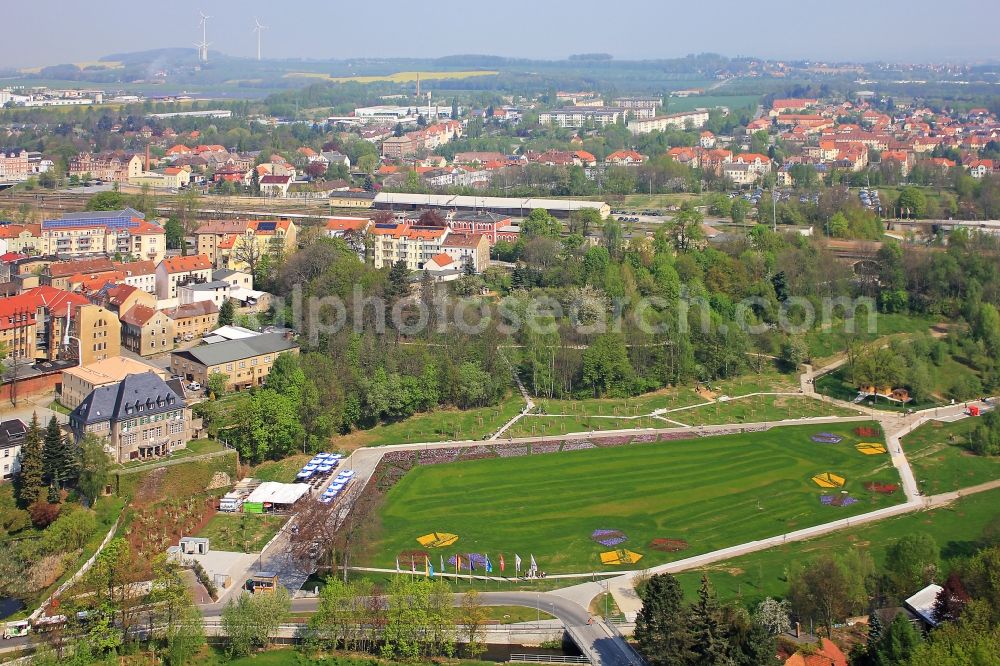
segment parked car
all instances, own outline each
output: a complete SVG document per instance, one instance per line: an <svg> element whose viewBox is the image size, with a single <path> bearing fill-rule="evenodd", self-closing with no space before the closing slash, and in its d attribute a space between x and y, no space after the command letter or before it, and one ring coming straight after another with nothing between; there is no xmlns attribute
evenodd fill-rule
<svg viewBox="0 0 1000 666"><path fill-rule="evenodd" d="M200 383L191 381L187 386L188 390L198 392L196 391L200 391L202 387L201 387Z"/></svg>

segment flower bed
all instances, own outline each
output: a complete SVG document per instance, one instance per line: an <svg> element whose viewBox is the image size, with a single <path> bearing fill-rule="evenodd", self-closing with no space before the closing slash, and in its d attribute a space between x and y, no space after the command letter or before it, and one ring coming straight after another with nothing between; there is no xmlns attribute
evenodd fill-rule
<svg viewBox="0 0 1000 666"><path fill-rule="evenodd" d="M460 556L462 560L460 570L466 571L470 571L470 563L474 564L476 570L485 571L486 558L485 555L478 553L462 553ZM457 556L453 555L446 560L449 567L454 570Z"/></svg>
<svg viewBox="0 0 1000 666"><path fill-rule="evenodd" d="M686 549L690 546L686 541L681 539L655 538L650 543L648 547L651 549L663 552L678 552Z"/></svg>
<svg viewBox="0 0 1000 666"><path fill-rule="evenodd" d="M568 440L563 443L562 450L563 452L570 451L583 450L596 448L592 442L584 440Z"/></svg>
<svg viewBox="0 0 1000 666"><path fill-rule="evenodd" d="M611 436L594 438L592 441L599 447L615 447L630 444L633 440L632 435L620 435L618 436Z"/></svg>
<svg viewBox="0 0 1000 666"><path fill-rule="evenodd" d="M460 460L472 460L492 458L498 457L492 446L476 446L461 449Z"/></svg>
<svg viewBox="0 0 1000 666"><path fill-rule="evenodd" d="M855 434L861 437L876 437L881 436L882 433L880 428L873 427L869 426L859 426L854 430Z"/></svg>
<svg viewBox="0 0 1000 666"><path fill-rule="evenodd" d="M506 445L497 445L495 448L497 455L502 458L507 458L518 457L528 455L528 447L525 445L520 445L508 444Z"/></svg>
<svg viewBox="0 0 1000 666"><path fill-rule="evenodd" d="M422 568L425 562L425 558L429 558L429 553L425 550L412 549L400 551L397 556L397 560L399 563L401 568L409 568L411 561L417 566Z"/></svg>
<svg viewBox="0 0 1000 666"><path fill-rule="evenodd" d="M559 441L553 442L533 442L530 444L531 454L543 454L559 452L559 451L563 442Z"/></svg>
<svg viewBox="0 0 1000 666"><path fill-rule="evenodd" d="M820 432L811 436L811 440L814 442L824 444L837 444L844 440L842 436L827 432Z"/></svg>
<svg viewBox="0 0 1000 666"><path fill-rule="evenodd" d="M688 432L677 431L673 432L669 432L659 433L658 441L673 441L692 438L695 434Z"/></svg>
<svg viewBox="0 0 1000 666"><path fill-rule="evenodd" d="M842 507L849 506L858 502L859 500L849 495L821 495L820 498L821 503L828 506L835 506Z"/></svg>
<svg viewBox="0 0 1000 666"><path fill-rule="evenodd" d="M454 462L457 460L461 450L460 448L442 448L440 449L428 449L419 452L418 460L418 464L423 465L437 464Z"/></svg>
<svg viewBox="0 0 1000 666"><path fill-rule="evenodd" d="M646 433L638 435L632 437L632 443L649 443L656 442L658 437L657 433Z"/></svg>
<svg viewBox="0 0 1000 666"><path fill-rule="evenodd" d="M591 539L604 546L611 547L616 546L628 540L627 536L619 530L611 529L595 529L591 535Z"/></svg>
<svg viewBox="0 0 1000 666"><path fill-rule="evenodd" d="M404 464L408 463L412 465L415 461L416 451L391 451L384 454L382 458L382 461L388 464Z"/></svg>
<svg viewBox="0 0 1000 666"><path fill-rule="evenodd" d="M891 494L897 491L899 488L898 484L890 483L882 483L871 481L864 484L865 489L874 492L882 494Z"/></svg>

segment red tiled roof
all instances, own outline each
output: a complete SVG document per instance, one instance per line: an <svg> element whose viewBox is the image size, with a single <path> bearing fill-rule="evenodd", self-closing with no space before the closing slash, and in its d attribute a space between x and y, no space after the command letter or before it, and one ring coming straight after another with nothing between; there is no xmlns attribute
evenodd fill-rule
<svg viewBox="0 0 1000 666"><path fill-rule="evenodd" d="M212 265L208 258L204 255L194 255L190 256L181 256L166 258L161 263L168 274L173 273L181 273L202 270L210 270Z"/></svg>
<svg viewBox="0 0 1000 666"><path fill-rule="evenodd" d="M158 313L154 308L139 304L135 304L128 311L120 316L120 320L123 324L127 324L140 327L144 325Z"/></svg>

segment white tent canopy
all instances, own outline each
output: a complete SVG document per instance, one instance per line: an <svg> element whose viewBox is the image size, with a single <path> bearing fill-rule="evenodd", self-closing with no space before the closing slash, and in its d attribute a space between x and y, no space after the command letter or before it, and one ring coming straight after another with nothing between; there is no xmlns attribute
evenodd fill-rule
<svg viewBox="0 0 1000 666"><path fill-rule="evenodd" d="M262 483L246 498L245 502L256 503L265 503L287 505L293 504L303 497L309 490L309 485L298 483L288 484L268 481Z"/></svg>

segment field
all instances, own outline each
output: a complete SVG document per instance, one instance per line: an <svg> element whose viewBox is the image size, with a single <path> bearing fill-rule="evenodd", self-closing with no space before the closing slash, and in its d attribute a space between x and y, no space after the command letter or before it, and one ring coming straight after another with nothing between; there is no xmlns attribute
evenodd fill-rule
<svg viewBox="0 0 1000 666"><path fill-rule="evenodd" d="M260 552L286 521L286 517L267 515L216 513L196 536L210 539L210 547L214 550L254 553Z"/></svg>
<svg viewBox="0 0 1000 666"><path fill-rule="evenodd" d="M938 322L935 318L914 316L899 314L877 314L875 330L867 332L867 317L860 309L854 322L855 332L851 333L847 332L845 322L839 319L832 322L829 327L812 329L805 334L805 339L813 365L819 367L827 360L843 352L849 340L857 342L868 343L883 337L888 341L888 336L901 336L921 332L926 332Z"/></svg>
<svg viewBox="0 0 1000 666"><path fill-rule="evenodd" d="M987 457L976 455L965 449L970 431L980 423L977 418L968 418L950 423L933 421L922 426L901 440L922 493L931 495L975 485L1000 478L1000 457Z"/></svg>
<svg viewBox="0 0 1000 666"><path fill-rule="evenodd" d="M519 413L525 404L519 394L513 394L496 406L469 410L447 409L417 414L400 422L377 426L368 430L360 430L345 436L332 438L331 446L338 450L351 450L365 446L380 446L394 444L470 439L469 440L483 439Z"/></svg>
<svg viewBox="0 0 1000 666"><path fill-rule="evenodd" d="M699 108L713 108L721 106L727 107L732 111L742 108L755 106L760 101L760 97L755 95L703 95L683 98L675 97L670 97L666 113L675 113L693 110Z"/></svg>
<svg viewBox="0 0 1000 666"><path fill-rule="evenodd" d="M459 535L456 543L430 554L490 553L495 566L502 551L510 568L514 553L537 556L540 568L550 573L602 571L642 568L731 545L865 512L902 501L902 494L882 495L865 491L863 481L896 482L898 478L886 455L864 456L855 450L854 424L780 427L764 432L511 458L475 460L417 467L405 475L387 494L368 564L392 568L399 553L420 547L415 538L435 531ZM602 565L599 554L616 549L591 540L593 530L620 530L628 539L618 546L643 555L640 564ZM819 501L823 492L810 477L830 471L846 478L846 486L826 492L839 501L843 489L858 502L845 506L826 506ZM809 436L821 432L839 433L845 440L839 444L816 444ZM651 548L654 538L687 542L674 551L662 542Z"/></svg>
<svg viewBox="0 0 1000 666"><path fill-rule="evenodd" d="M484 76L493 76L498 75L499 71L485 70L471 70L467 71L448 71L434 72L430 71L412 72L399 72L387 75L340 77L332 77L326 74L314 72L293 72L285 74L285 78L303 78L314 79L336 83L344 83L353 82L365 84L378 82L407 83L418 81L447 80L461 79Z"/></svg>
<svg viewBox="0 0 1000 666"><path fill-rule="evenodd" d="M930 533L940 548L946 571L948 561L960 559L974 551L984 527L1000 515L1000 488L963 498L946 507L894 517L861 527L836 532L819 538L770 549L717 563L704 569L678 574L688 599L696 599L701 573L706 572L721 600L739 600L743 603L757 603L766 596L783 597L788 591L787 574L789 567L825 553L838 553L849 547L870 551L878 568L883 566L887 547L903 536L919 532Z"/></svg>

